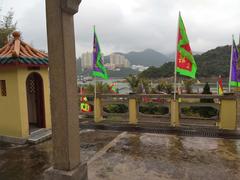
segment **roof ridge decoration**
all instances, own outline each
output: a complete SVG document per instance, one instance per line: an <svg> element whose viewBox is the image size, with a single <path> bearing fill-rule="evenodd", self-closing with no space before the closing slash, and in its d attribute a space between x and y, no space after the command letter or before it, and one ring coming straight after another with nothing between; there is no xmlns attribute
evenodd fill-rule
<svg viewBox="0 0 240 180"><path fill-rule="evenodd" d="M47 54L36 49L35 49L26 43L22 41L20 36L21 36L20 32L15 31L15 32L12 33L13 39L0 49L0 65L13 64L24 64L28 66L32 66L30 65L37 66L41 65L40 66L44 65L44 66L48 65L48 56Z"/></svg>

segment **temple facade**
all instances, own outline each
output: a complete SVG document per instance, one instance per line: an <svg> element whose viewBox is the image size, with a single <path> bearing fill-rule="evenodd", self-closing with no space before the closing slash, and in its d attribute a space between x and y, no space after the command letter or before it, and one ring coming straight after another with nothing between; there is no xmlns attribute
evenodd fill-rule
<svg viewBox="0 0 240 180"><path fill-rule="evenodd" d="M20 33L14 31L12 40L0 49L0 138L15 139L27 139L32 132L44 128L51 128L50 101L49 79L48 70L48 55L33 48L29 45L21 40Z"/></svg>

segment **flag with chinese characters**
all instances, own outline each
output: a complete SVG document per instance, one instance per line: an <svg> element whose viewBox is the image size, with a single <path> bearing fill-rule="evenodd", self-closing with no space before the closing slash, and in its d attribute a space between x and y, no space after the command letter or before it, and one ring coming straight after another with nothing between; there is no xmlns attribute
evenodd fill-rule
<svg viewBox="0 0 240 180"><path fill-rule="evenodd" d="M179 25L178 30L177 47L176 66L176 71L181 75L187 76L195 79L197 68L197 66L193 56L192 53L188 38L186 32L186 30L181 16L179 13Z"/></svg>
<svg viewBox="0 0 240 180"><path fill-rule="evenodd" d="M230 86L235 87L240 87L240 58L238 49L235 43L234 39L233 38L232 47L232 52L231 57L232 55L231 59L232 57L231 64L231 73Z"/></svg>
<svg viewBox="0 0 240 180"><path fill-rule="evenodd" d="M92 75L93 77L97 77L105 79L109 79L109 78L106 67L104 67L104 65L102 61L102 54L101 52L99 43L95 29L95 26L94 29L94 33L93 50L93 68Z"/></svg>

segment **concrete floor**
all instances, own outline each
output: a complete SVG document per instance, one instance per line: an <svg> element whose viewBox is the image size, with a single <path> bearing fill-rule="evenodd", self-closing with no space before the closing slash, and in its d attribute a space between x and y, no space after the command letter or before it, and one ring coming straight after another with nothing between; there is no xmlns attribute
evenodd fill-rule
<svg viewBox="0 0 240 180"><path fill-rule="evenodd" d="M88 166L89 180L152 180L167 179L206 180L210 179L227 180L240 180L240 140L219 139L215 138L195 137L180 137L172 135L128 133L123 133L108 131L99 131L85 131L81 132L81 156L83 161L88 161ZM28 146L15 146L7 144L0 144L0 180L42 180L42 172L51 165L52 159L51 153L52 149L51 140L38 145Z"/></svg>

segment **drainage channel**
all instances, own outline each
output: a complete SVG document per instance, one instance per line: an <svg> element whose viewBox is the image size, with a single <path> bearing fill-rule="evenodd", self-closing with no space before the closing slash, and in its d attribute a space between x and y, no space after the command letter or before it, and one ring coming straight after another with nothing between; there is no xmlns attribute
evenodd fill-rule
<svg viewBox="0 0 240 180"><path fill-rule="evenodd" d="M82 129L89 129L110 130L121 131L136 132L145 133L166 134L172 134L180 136L189 136L206 137L219 138L236 139L240 139L240 132L238 131L223 130L219 130L214 128L198 127L147 127L128 125L118 124L120 125L113 124L115 125L103 124L81 124L80 127Z"/></svg>

